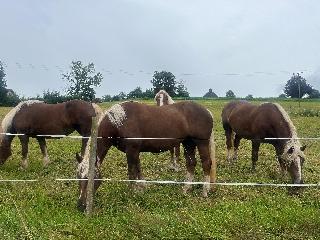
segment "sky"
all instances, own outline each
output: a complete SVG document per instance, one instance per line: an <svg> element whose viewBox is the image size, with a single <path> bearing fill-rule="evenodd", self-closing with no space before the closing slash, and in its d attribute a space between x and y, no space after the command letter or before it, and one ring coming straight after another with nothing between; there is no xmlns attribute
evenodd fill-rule
<svg viewBox="0 0 320 240"><path fill-rule="evenodd" d="M97 69L104 77L100 87L96 88L97 96L115 95L122 91L127 93L139 86L144 90L152 87L151 82L154 71L170 71L176 76L176 80L184 82L191 96L203 96L211 87L218 96L224 96L230 88L238 97L244 97L251 93L254 97L271 97L281 95L284 85L293 73L301 73L311 85L320 90L320 1L314 0L196 0L86 0L30 0L26 1L12 0L0 0L0 60L5 63L6 78L8 87L16 91L19 95L27 97L34 96L46 90L64 92L69 84L61 76L69 71L71 62L79 60L86 64L93 62Z"/></svg>

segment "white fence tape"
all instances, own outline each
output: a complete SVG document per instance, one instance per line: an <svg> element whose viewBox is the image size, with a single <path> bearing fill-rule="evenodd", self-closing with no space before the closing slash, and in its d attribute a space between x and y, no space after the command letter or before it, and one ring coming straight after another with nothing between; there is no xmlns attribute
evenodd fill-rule
<svg viewBox="0 0 320 240"><path fill-rule="evenodd" d="M91 136L66 135L55 135L45 134L42 134L38 135L29 135L33 137L62 138L81 139L86 138L84 139L89 139L90 137ZM144 138L134 137L97 137L100 138L111 138L109 139L116 138L120 139L137 140L168 140L181 139L179 138L166 138L168 137L162 138L156 138L148 137ZM303 137L299 138L273 138L255 139L258 140L320 140L320 137ZM16 133L18 134L6 133L0 133L0 135L15 136L23 136L27 134ZM225 140L225 138L215 138L215 140ZM208 139L198 139L201 140L210 140Z"/></svg>
<svg viewBox="0 0 320 240"><path fill-rule="evenodd" d="M280 184L274 183L263 183L241 182L217 182L213 183L201 182L190 182L170 180L138 180L120 179L116 179L105 178L101 179L95 179L96 181L117 182L121 183L122 182L126 182L143 183L150 184L173 185L186 185L184 184L193 185L202 185L207 184L219 186L238 186L259 187L320 187L320 182L318 183L302 184L290 184L284 183ZM0 179L0 183L3 182L40 182L40 180L34 179L25 180L9 179ZM56 178L58 179L54 179L54 181L66 182L67 181L87 181L87 179L67 178Z"/></svg>

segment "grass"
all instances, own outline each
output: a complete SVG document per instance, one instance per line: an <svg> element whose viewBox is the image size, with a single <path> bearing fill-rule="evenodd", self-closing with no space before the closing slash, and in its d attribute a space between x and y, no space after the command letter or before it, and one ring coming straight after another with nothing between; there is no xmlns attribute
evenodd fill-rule
<svg viewBox="0 0 320 240"><path fill-rule="evenodd" d="M71 139L48 140L48 147L51 163L47 168L43 168L40 150L35 140L31 140L29 155L29 168L24 171L20 170L21 151L19 142L16 138L13 143L13 155L0 169L0 179L38 179L39 181L31 183L0 183L0 236L4 239L181 239L318 239L320 235L320 191L316 188L308 188L298 195L289 195L286 188L258 187L220 187L206 199L201 197L201 188L196 186L187 197L182 194L181 186L171 185L149 185L145 191L134 192L124 183L105 182L98 190L95 200L94 216L87 218L75 208L78 195L76 182L56 182L55 178L74 178L76 167L74 154L80 150L80 141ZM262 144L256 173L250 173L251 146L249 141L241 141L238 162L231 166L226 163L224 136L220 118L222 107L229 100L197 100L212 111L215 118L215 135L217 140L218 182L256 182L285 183L290 179L280 177L273 147ZM169 153L156 154L142 153L141 158L145 179L184 180L184 168L178 173L168 170L169 160ZM319 116L306 116L294 113L299 112L298 103L293 101L284 101L279 103L287 110L301 137L320 137ZM307 158L303 171L306 183L319 183L320 167L320 141L304 141L308 146L306 153ZM127 179L125 155L113 147L102 165L104 178ZM301 102L301 108L319 112L320 107L319 102ZM196 180L202 180L202 172L199 163L196 170ZM10 108L0 108L0 119L8 112ZM103 109L111 104L102 104Z"/></svg>

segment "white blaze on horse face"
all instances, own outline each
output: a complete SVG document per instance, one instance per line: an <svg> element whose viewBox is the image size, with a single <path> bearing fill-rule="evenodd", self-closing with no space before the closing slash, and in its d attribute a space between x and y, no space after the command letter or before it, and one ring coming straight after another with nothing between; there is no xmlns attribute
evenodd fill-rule
<svg viewBox="0 0 320 240"><path fill-rule="evenodd" d="M294 178L295 183L300 183L300 182L302 179L302 173L301 158L304 159L305 159L305 155L304 154L300 149L301 149L301 145L299 141L294 139L288 141L287 142L284 148L284 151L281 157L285 162L287 166L287 167L292 165L296 169L291 169L295 171L295 180Z"/></svg>
<svg viewBox="0 0 320 240"><path fill-rule="evenodd" d="M159 106L163 106L164 105L163 101L164 95L163 94L159 94Z"/></svg>
<svg viewBox="0 0 320 240"><path fill-rule="evenodd" d="M10 131L14 117L20 110L23 106L29 106L33 104L39 103L43 103L43 101L35 100L27 100L29 101L24 101L19 103L17 106L10 110L10 111L5 117L3 120L1 125L3 132L7 132Z"/></svg>
<svg viewBox="0 0 320 240"><path fill-rule="evenodd" d="M115 105L111 107L111 108L107 110L105 114L107 115L111 123L118 128L119 128L123 125L124 119L125 121L127 117L124 108L120 105L122 104L115 104Z"/></svg>

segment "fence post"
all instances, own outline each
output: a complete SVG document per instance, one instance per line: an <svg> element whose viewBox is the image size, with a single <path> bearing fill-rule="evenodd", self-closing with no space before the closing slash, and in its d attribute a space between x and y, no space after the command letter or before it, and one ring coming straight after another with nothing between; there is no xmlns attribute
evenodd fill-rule
<svg viewBox="0 0 320 240"><path fill-rule="evenodd" d="M97 119L96 117L92 117L91 138L90 136L89 142L90 140L90 153L89 164L88 177L87 188L86 209L86 215L89 216L92 214L93 207L94 191L94 178L96 157L97 143Z"/></svg>

